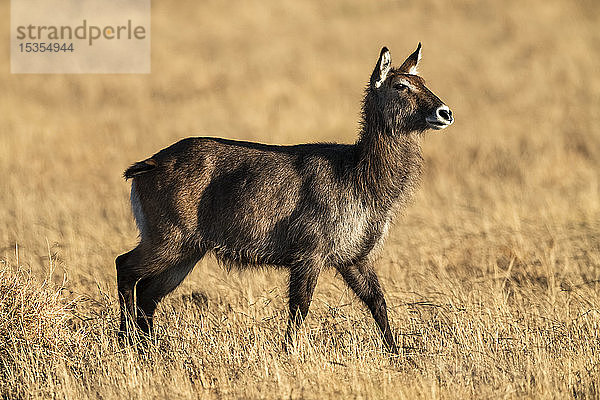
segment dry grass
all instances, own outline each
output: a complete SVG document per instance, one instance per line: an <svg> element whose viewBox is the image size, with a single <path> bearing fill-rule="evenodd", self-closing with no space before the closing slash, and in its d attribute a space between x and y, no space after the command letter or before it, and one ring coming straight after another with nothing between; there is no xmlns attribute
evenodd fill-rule
<svg viewBox="0 0 600 400"><path fill-rule="evenodd" d="M9 75L8 56L0 60L0 248L0 397L104 398L397 398L600 397L600 75L600 7L598 1L455 2L451 5L439 1L366 3L350 0L334 3L312 2L153 2L152 75ZM361 93L382 44L389 46L397 63L421 40L425 46L421 71L432 89L453 108L457 123L440 135L432 135L425 141L427 172L416 202L394 228L378 268L391 308L392 325L405 349L398 361L386 357L370 316L333 273L325 273L319 283L303 339L291 354L281 353L285 314L285 277L281 271L225 273L210 258L201 262L184 284L159 307L160 341L145 354L117 347L114 257L135 245L136 233L128 205L128 186L120 177L123 168L186 135L213 135L275 143L354 140ZM8 29L0 31L3 54L8 55ZM3 19L8 26L8 2L1 3Z"/></svg>

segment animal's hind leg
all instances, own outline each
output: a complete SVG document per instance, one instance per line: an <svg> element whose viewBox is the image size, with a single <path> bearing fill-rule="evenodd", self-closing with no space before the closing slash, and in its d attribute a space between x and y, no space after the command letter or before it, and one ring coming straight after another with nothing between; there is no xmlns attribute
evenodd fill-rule
<svg viewBox="0 0 600 400"><path fill-rule="evenodd" d="M302 323L306 317L309 309L320 271L320 266L316 263L304 263L292 267L291 270L289 284L289 320L286 334L286 338L290 343L293 341L295 332Z"/></svg>
<svg viewBox="0 0 600 400"><path fill-rule="evenodd" d="M115 261L117 274L118 295L120 306L120 333L125 334L128 330L128 326L127 321L132 319L135 314L134 287L138 278L137 270L139 263L139 250L136 248L117 257Z"/></svg>
<svg viewBox="0 0 600 400"><path fill-rule="evenodd" d="M150 334L153 332L153 319L154 313L160 300L175 289L185 278L204 254L204 252L197 254L190 254L171 261L161 269L161 272L144 278L136 285L137 311L137 317L136 322L139 328L145 333Z"/></svg>
<svg viewBox="0 0 600 400"><path fill-rule="evenodd" d="M116 260L118 288L121 311L121 321L120 330L122 335L128 332L128 321L133 320L143 333L150 334L152 329L152 318L158 302L167 294L177 287L194 266L205 253L199 251L183 253L174 249L168 252L163 252L158 248L141 244L133 250L120 256Z"/></svg>

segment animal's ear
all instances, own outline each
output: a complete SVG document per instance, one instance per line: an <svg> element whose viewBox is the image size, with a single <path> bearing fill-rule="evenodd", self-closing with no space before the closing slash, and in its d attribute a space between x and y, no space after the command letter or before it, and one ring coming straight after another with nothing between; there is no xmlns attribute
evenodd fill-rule
<svg viewBox="0 0 600 400"><path fill-rule="evenodd" d="M418 73L418 65L421 59L421 43L419 42L417 49L406 59L399 69L403 73L415 75L419 74Z"/></svg>
<svg viewBox="0 0 600 400"><path fill-rule="evenodd" d="M379 88L386 79L387 75L391 68L391 55L386 46L381 49L380 55L374 70L371 77L371 85L375 87L375 88Z"/></svg>

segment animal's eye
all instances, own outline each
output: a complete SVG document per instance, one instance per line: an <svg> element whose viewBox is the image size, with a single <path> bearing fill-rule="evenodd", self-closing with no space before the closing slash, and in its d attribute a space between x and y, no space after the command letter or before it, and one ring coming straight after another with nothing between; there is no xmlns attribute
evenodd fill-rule
<svg viewBox="0 0 600 400"><path fill-rule="evenodd" d="M394 85L394 89L401 91L405 91L409 89L410 88L406 85L401 83L397 83Z"/></svg>

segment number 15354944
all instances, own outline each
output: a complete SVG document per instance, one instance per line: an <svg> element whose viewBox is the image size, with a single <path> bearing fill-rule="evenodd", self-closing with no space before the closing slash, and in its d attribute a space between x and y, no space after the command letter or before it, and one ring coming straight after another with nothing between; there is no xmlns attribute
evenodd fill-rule
<svg viewBox="0 0 600 400"><path fill-rule="evenodd" d="M42 42L28 42L18 44L20 52L33 53L56 52L73 52L74 48L73 43L62 43L54 42L56 43Z"/></svg>

